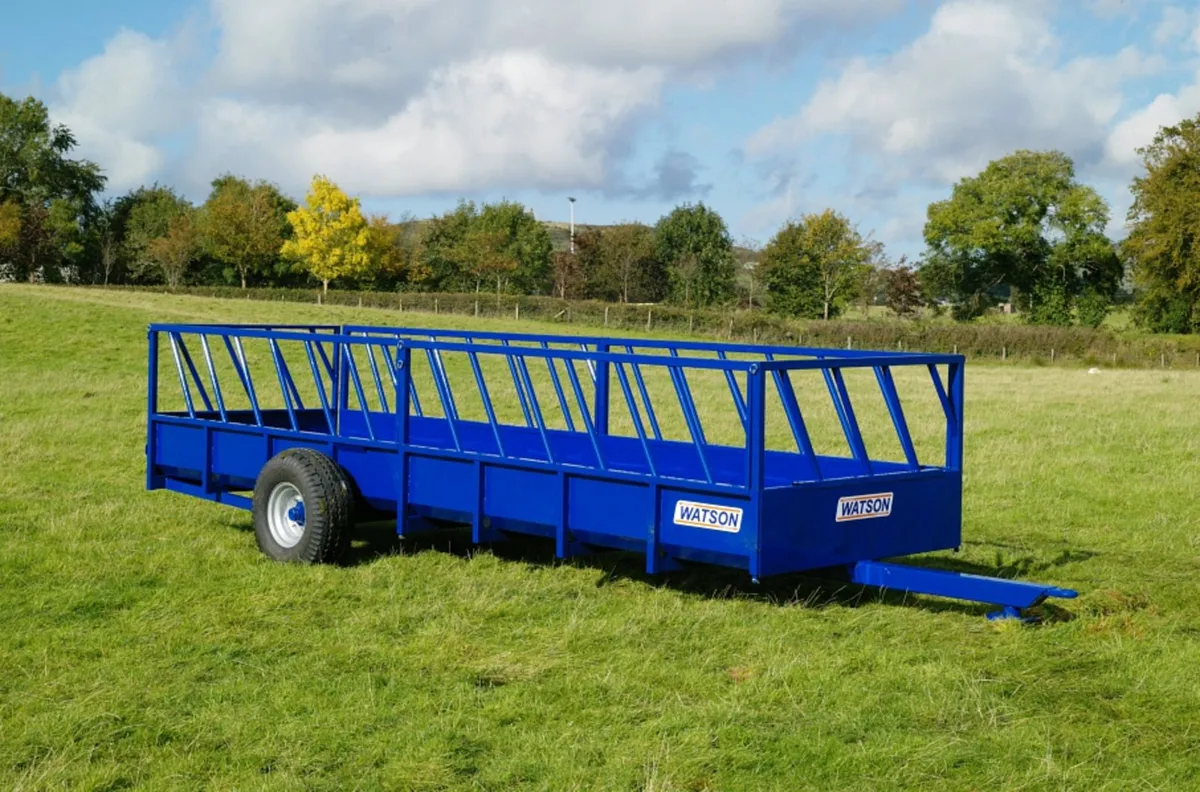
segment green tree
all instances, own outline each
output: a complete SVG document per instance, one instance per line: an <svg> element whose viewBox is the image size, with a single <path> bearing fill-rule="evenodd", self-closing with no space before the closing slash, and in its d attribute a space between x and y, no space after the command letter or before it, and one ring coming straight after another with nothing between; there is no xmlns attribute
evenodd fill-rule
<svg viewBox="0 0 1200 792"><path fill-rule="evenodd" d="M587 284L586 274L582 266L580 258L577 254L566 251L557 251L552 254L552 263L554 278L553 294L561 299L580 299L585 295Z"/></svg>
<svg viewBox="0 0 1200 792"><path fill-rule="evenodd" d="M10 249L10 275L17 279L24 279L31 283L46 279L47 272L56 261L59 253L51 224L49 211L43 204L35 202L21 207L15 245Z"/></svg>
<svg viewBox="0 0 1200 792"><path fill-rule="evenodd" d="M671 296L675 300L689 306L707 306L727 302L735 292L736 266L731 238L724 222L718 213L701 203L681 205L659 220L655 228L657 259L667 265Z"/></svg>
<svg viewBox="0 0 1200 792"><path fill-rule="evenodd" d="M287 218L294 231L294 239L286 240L282 248L282 254L297 262L322 283L323 292L327 292L330 281L343 277L356 277L370 266L368 228L357 198L351 198L329 179L317 174L313 180L304 205L289 213Z"/></svg>
<svg viewBox="0 0 1200 792"><path fill-rule="evenodd" d="M12 199L23 205L39 204L46 205L54 199L76 200L81 206L90 206L96 193L104 188L105 178L96 164L85 160L72 160L67 156L77 143L69 128L50 123L48 110L42 102L32 97L17 101L0 93L0 204Z"/></svg>
<svg viewBox="0 0 1200 792"><path fill-rule="evenodd" d="M992 303L994 290L1006 286L1017 290L1018 303L1034 321L1061 323L1069 320L1072 301L1085 291L1113 295L1122 277L1122 266L1104 232L1109 218L1107 205L1093 189L1076 181L1073 160L1059 152L1020 151L990 163L980 175L963 179L953 187L951 198L929 205L924 233L927 251L921 279L938 296L951 300L960 319L979 314Z"/></svg>
<svg viewBox="0 0 1200 792"><path fill-rule="evenodd" d="M423 274L418 266L421 254L421 237L418 224L409 216L402 217L399 222L392 223L386 215L373 215L368 218L368 253L371 265L361 281L371 288L385 290L392 289L403 283L411 283L421 280Z"/></svg>
<svg viewBox="0 0 1200 792"><path fill-rule="evenodd" d="M150 241L147 247L147 256L160 270L165 281L170 287L178 287L184 282L191 264L195 261L201 248L200 229L195 217L196 211L190 209L171 218L165 234Z"/></svg>
<svg viewBox="0 0 1200 792"><path fill-rule="evenodd" d="M657 255L654 230L644 224L627 222L591 232L597 235L597 255L592 280L592 289L608 299L617 299L623 303L659 301L664 296L667 279Z"/></svg>
<svg viewBox="0 0 1200 792"><path fill-rule="evenodd" d="M468 230L461 240L455 256L460 265L475 281L477 293L483 283L495 281L498 301L503 290L505 279L513 277L520 265L520 261L511 253L510 238L503 229L490 228L477 221Z"/></svg>
<svg viewBox="0 0 1200 792"><path fill-rule="evenodd" d="M546 294L551 287L553 275L551 262L552 242L548 231L525 206L512 200L483 205L477 222L495 247L495 254L492 258L489 273L503 272L500 283L510 280L513 290L527 294ZM513 261L514 266L497 268L499 261ZM490 245L484 245L484 249L491 249Z"/></svg>
<svg viewBox="0 0 1200 792"><path fill-rule="evenodd" d="M13 198L0 203L0 255L11 255L14 250L19 239L21 224L21 206Z"/></svg>
<svg viewBox="0 0 1200 792"><path fill-rule="evenodd" d="M238 276L242 288L246 288L250 275L270 275L288 231L287 211L284 200L275 187L262 181L252 184L244 179L229 174L214 181L201 216L203 246L210 255L226 267L228 272Z"/></svg>
<svg viewBox="0 0 1200 792"><path fill-rule="evenodd" d="M480 207L472 202L461 202L455 209L429 221L423 232L421 262L430 275L428 281L433 288L445 291L479 291L484 283L496 279L497 289L536 294L549 292L553 284L553 269L551 263L552 243L547 229L521 204L508 200ZM484 255L485 261L475 259Z"/></svg>
<svg viewBox="0 0 1200 792"><path fill-rule="evenodd" d="M420 260L422 268L430 274L425 282L432 289L442 291L467 291L475 289L478 284L473 282L469 270L464 268L459 259L463 240L478 218L478 207L472 202L460 202L455 208L429 220L424 229Z"/></svg>
<svg viewBox="0 0 1200 792"><path fill-rule="evenodd" d="M1134 179L1131 188L1134 200L1128 214L1130 230L1121 251L1130 263L1138 295L1136 316L1143 325L1160 332L1193 332L1200 328L1200 120L1200 115L1160 129L1151 144L1139 150L1146 172Z"/></svg>
<svg viewBox="0 0 1200 792"><path fill-rule="evenodd" d="M123 197L118 203L118 210L126 219L124 223L123 258L127 269L134 280L142 282L158 282L163 274L161 267L148 253L151 241L167 236L172 219L192 211L191 205L170 188L156 185L141 187Z"/></svg>
<svg viewBox="0 0 1200 792"><path fill-rule="evenodd" d="M121 246L125 233L125 225L128 220L128 213L120 202L108 199L98 209L89 228L91 236L91 246L97 266L95 281L102 277L104 285L108 285L118 274L121 261Z"/></svg>
<svg viewBox="0 0 1200 792"><path fill-rule="evenodd" d="M761 263L762 277L775 312L799 317L828 319L836 316L855 295L862 282L864 270L872 266L880 254L880 245L864 239L843 215L828 209L818 214L809 214L785 225L764 248Z"/></svg>

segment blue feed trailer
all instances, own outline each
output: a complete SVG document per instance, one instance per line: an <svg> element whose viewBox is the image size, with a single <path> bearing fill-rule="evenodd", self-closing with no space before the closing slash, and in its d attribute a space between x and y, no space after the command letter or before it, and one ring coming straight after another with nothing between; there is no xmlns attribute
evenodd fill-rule
<svg viewBox="0 0 1200 792"><path fill-rule="evenodd" d="M260 550L277 561L330 562L347 548L356 513L395 515L398 535L409 536L444 520L470 524L474 543L496 542L513 533L553 538L559 558L606 548L643 552L650 575L693 562L743 569L753 578L809 570L835 573L856 583L998 605L996 616L1017 617L1049 597L1075 597L1070 589L894 563L884 559L957 547L961 544L964 365L962 356L735 344L374 327L155 324L149 327L147 488L171 490L250 510ZM923 381L945 429L934 460L920 460L896 384ZM895 460L870 455L851 394L866 383L894 440ZM842 453L820 453L814 446L813 413L819 406L832 416Z"/></svg>

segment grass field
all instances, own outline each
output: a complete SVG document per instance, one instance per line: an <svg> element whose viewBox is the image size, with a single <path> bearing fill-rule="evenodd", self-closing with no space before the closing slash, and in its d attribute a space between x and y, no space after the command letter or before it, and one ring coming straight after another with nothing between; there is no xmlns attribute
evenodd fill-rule
<svg viewBox="0 0 1200 792"><path fill-rule="evenodd" d="M1200 395L1200 374L968 365L965 546L944 565L1077 587L1082 595L1036 628L984 620L985 607L834 589L800 576L753 586L741 576L708 569L652 581L638 574L639 560L617 554L555 564L551 548L537 542L468 553L457 534L399 546L386 525L364 529L344 567L287 567L260 557L245 513L182 496L143 492L145 325L152 320L398 322L396 315L375 311L6 285L0 287L0 789L98 789L729 790L1200 789ZM467 319L405 314L405 322L439 326Z"/></svg>

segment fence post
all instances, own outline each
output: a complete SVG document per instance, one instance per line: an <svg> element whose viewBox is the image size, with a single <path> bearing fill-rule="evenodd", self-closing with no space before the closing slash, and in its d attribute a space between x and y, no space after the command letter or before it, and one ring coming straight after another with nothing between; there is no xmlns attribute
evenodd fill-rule
<svg viewBox="0 0 1200 792"><path fill-rule="evenodd" d="M689 314L689 334L694 333L694 314Z"/></svg>
<svg viewBox="0 0 1200 792"><path fill-rule="evenodd" d="M758 344L758 328L755 324L752 329L752 333L753 343Z"/></svg>
<svg viewBox="0 0 1200 792"><path fill-rule="evenodd" d="M438 314L439 310L439 306L438 299L439 298L435 297L434 304L435 314Z"/></svg>
<svg viewBox="0 0 1200 792"><path fill-rule="evenodd" d="M732 341L733 331L734 319L731 317L729 321L728 334L728 339Z"/></svg>
<svg viewBox="0 0 1200 792"><path fill-rule="evenodd" d="M1002 345L1002 361L1006 360L1007 358L1007 350L1006 345Z"/></svg>
<svg viewBox="0 0 1200 792"><path fill-rule="evenodd" d="M515 320L519 321L520 317L519 312L519 302L515 304Z"/></svg>
<svg viewBox="0 0 1200 792"><path fill-rule="evenodd" d="M1160 352L1160 364L1162 368L1165 368L1165 352Z"/></svg>
<svg viewBox="0 0 1200 792"><path fill-rule="evenodd" d="M1055 360L1055 349L1051 347L1051 355L1050 355L1052 364Z"/></svg>
<svg viewBox="0 0 1200 792"><path fill-rule="evenodd" d="M648 308L646 330L649 331L652 326L652 309Z"/></svg>
<svg viewBox="0 0 1200 792"><path fill-rule="evenodd" d="M848 335L847 338L847 349L852 349L852 337Z"/></svg>
<svg viewBox="0 0 1200 792"><path fill-rule="evenodd" d="M609 319L609 308L606 304L604 314L604 326L607 328Z"/></svg>
<svg viewBox="0 0 1200 792"><path fill-rule="evenodd" d="M402 297L398 299L398 303L399 307L398 310L399 312L403 312L404 308L403 307L403 301Z"/></svg>
<svg viewBox="0 0 1200 792"><path fill-rule="evenodd" d="M477 317L479 316L479 301L476 299L474 303L474 316Z"/></svg>

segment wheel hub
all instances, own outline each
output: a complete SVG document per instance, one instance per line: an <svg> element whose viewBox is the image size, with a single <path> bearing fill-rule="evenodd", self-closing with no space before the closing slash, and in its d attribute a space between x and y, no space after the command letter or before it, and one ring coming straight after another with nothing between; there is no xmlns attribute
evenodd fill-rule
<svg viewBox="0 0 1200 792"><path fill-rule="evenodd" d="M268 500L267 512L268 526L272 537L276 543L285 548L295 547L303 537L305 526L305 510L303 498L298 489L291 482L281 482L272 490Z"/></svg>

